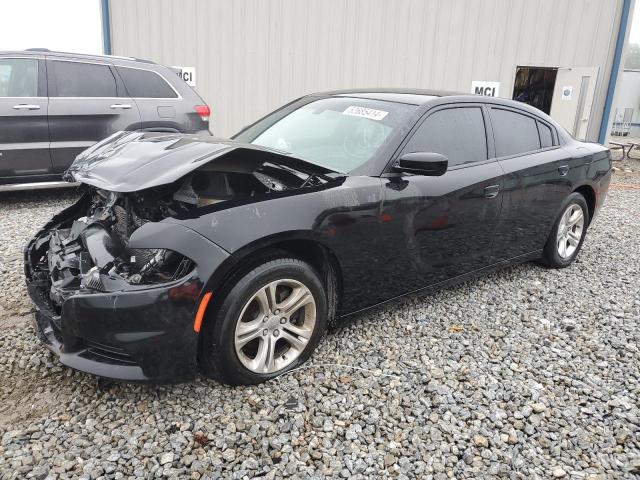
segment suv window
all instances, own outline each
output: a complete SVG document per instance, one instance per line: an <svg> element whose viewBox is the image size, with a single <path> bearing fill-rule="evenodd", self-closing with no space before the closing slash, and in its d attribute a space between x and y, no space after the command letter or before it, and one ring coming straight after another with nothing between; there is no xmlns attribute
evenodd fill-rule
<svg viewBox="0 0 640 480"><path fill-rule="evenodd" d="M177 94L160 75L151 71L134 68L120 67L116 67L125 84L127 90L130 96L136 98L177 98Z"/></svg>
<svg viewBox="0 0 640 480"><path fill-rule="evenodd" d="M538 126L542 148L545 148L553 146L553 137L551 129L549 126L541 122L538 122Z"/></svg>
<svg viewBox="0 0 640 480"><path fill-rule="evenodd" d="M449 161L449 166L453 166L487 160L487 154L486 131L482 112L480 107L457 107L437 111L429 116L419 127L404 149L404 153L417 152L430 152L439 153L447 157Z"/></svg>
<svg viewBox="0 0 640 480"><path fill-rule="evenodd" d="M54 87L55 96L60 97L117 97L116 81L109 66L100 64L86 63L54 60L50 62L53 72L52 79Z"/></svg>
<svg viewBox="0 0 640 480"><path fill-rule="evenodd" d="M0 97L38 97L38 59L26 59L0 58Z"/></svg>
<svg viewBox="0 0 640 480"><path fill-rule="evenodd" d="M495 108L491 108L491 115L495 141L496 156L499 157L522 154L541 149L540 140L536 124L536 120L531 117L508 110Z"/></svg>

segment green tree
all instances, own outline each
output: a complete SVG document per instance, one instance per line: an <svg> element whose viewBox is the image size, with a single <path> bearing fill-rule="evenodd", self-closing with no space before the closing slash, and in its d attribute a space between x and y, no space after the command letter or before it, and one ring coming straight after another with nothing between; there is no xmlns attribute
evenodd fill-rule
<svg viewBox="0 0 640 480"><path fill-rule="evenodd" d="M633 43L629 45L627 55L625 61L625 68L630 69L640 69L640 44Z"/></svg>

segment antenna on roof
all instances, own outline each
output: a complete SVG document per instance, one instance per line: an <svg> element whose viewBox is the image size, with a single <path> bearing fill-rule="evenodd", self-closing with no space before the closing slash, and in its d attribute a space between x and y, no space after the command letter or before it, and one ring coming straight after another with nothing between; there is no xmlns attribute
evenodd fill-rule
<svg viewBox="0 0 640 480"><path fill-rule="evenodd" d="M50 50L46 48L29 48L24 51L44 52L50 52Z"/></svg>

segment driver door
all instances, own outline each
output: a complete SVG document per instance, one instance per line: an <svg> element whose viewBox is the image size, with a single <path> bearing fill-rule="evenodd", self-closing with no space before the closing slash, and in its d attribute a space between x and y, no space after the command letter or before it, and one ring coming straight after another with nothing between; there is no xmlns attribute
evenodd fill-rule
<svg viewBox="0 0 640 480"><path fill-rule="evenodd" d="M387 240L388 252L387 275L389 279L389 298L435 284L489 265L495 261L492 254L494 234L499 220L502 203L503 171L494 158L493 145L486 140L490 127L486 111L481 104L453 104L430 111L402 148L401 154L416 152L436 152L448 157L448 170L441 176L429 176L392 171L383 178L383 201L380 217L380 232Z"/></svg>

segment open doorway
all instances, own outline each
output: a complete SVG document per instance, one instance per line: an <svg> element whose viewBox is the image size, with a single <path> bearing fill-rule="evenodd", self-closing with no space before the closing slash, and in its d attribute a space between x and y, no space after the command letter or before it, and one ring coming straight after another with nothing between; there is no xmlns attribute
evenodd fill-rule
<svg viewBox="0 0 640 480"><path fill-rule="evenodd" d="M557 73L558 69L551 67L541 67L519 66L516 69L516 75L514 84L513 99L529 104L548 114L550 114Z"/></svg>
<svg viewBox="0 0 640 480"><path fill-rule="evenodd" d="M578 139L583 140L587 137L591 121L591 112L597 83L599 67L545 67L517 66L516 71L516 76L514 84L513 99L529 104L548 114L559 123L571 134Z"/></svg>

